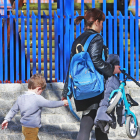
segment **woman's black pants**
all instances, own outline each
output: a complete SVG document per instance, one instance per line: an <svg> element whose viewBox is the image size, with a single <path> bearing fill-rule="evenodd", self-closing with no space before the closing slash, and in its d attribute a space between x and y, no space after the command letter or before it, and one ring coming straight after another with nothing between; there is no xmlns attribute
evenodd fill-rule
<svg viewBox="0 0 140 140"><path fill-rule="evenodd" d="M83 115L80 123L80 130L77 136L77 140L89 140L90 134L91 131L94 125L94 118L95 120L97 110L94 109L90 111L87 115ZM103 133L100 128L95 128L95 136L96 140L108 140L107 134Z"/></svg>

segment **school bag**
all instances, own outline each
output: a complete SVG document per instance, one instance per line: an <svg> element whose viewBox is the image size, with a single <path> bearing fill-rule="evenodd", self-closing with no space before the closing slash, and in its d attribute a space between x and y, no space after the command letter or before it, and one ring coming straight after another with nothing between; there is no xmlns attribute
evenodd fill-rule
<svg viewBox="0 0 140 140"><path fill-rule="evenodd" d="M67 94L67 98L69 105L70 110L75 117L79 120L81 120L73 110L70 100L69 96L70 96L72 92L74 97L77 100L82 100L94 97L100 94L104 91L104 77L97 71L96 71L92 61L88 52L87 51L89 45L91 41L97 34L93 34L89 36L84 45L84 47L80 44L79 43L76 47L76 53L72 58L70 64L69 70L68 87L69 92ZM79 53L77 47L81 46L82 51L80 52ZM103 54L102 57L104 57Z"/></svg>

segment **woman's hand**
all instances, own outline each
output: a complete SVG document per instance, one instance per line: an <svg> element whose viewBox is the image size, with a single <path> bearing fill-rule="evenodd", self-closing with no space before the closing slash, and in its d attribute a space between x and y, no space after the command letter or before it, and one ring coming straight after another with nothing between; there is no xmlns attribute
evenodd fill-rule
<svg viewBox="0 0 140 140"><path fill-rule="evenodd" d="M113 74L117 74L121 73L120 68L120 66L119 65L115 65L114 71Z"/></svg>

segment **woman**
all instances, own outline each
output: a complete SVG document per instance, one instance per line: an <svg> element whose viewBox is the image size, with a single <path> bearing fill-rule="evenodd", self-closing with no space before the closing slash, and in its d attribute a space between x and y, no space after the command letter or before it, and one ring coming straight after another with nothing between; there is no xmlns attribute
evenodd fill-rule
<svg viewBox="0 0 140 140"><path fill-rule="evenodd" d="M104 75L105 78L112 76L113 74L120 73L120 69L119 71L120 66L119 65L115 65L115 66L109 63L104 61L102 58L102 54L103 48L105 48L103 44L103 39L101 35L96 33L100 33L101 29L102 31L102 26L104 19L105 21L105 16L103 12L101 10L94 8L87 10L84 16L78 16L75 21L76 25L80 23L82 19L84 19L85 25L85 32L80 35L73 43L71 51L71 59L76 52L76 45L80 43L81 44L84 46L84 44L88 38L91 34L97 34L92 40L87 50L90 56L95 68L99 73ZM79 111L83 111L83 113L80 125L80 130L77 137L77 140L89 140L90 133L94 125L94 121L96 114L98 106L98 105L103 97L103 93L101 93L101 94L95 97L83 100L75 100L76 110ZM107 134L103 133L99 128L95 128L95 132L96 140L108 140ZM66 98L68 91L67 86L68 88L68 72L67 75L66 80L62 94L64 100L65 97Z"/></svg>

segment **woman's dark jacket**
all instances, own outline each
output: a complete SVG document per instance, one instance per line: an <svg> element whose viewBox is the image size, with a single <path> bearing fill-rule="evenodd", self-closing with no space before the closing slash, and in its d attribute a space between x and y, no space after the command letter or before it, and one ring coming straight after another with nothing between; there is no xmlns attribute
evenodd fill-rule
<svg viewBox="0 0 140 140"><path fill-rule="evenodd" d="M99 34L97 34L92 40L89 45L88 50L87 50L90 56L96 70L100 73L104 75L104 77L109 77L113 75L114 67L114 66L107 62L103 61L102 56L102 52L104 47L103 43L103 39L101 35ZM77 111L81 111L85 110L90 106L95 103L99 103L102 98L103 98L103 94L101 94L95 97L83 100L75 100L76 109ZM70 60L76 53L76 47L79 43L84 46L84 44L90 35L93 34L98 33L90 28L83 33L74 41L72 46ZM62 96L66 98L67 97L68 89L68 74L67 72L66 82L65 80L64 88L62 94ZM69 72L69 67L68 70Z"/></svg>

